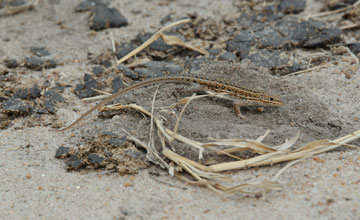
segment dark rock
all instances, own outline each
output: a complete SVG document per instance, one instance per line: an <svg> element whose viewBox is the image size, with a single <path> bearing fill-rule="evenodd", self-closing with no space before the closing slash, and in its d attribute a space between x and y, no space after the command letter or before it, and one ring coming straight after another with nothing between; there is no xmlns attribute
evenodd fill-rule
<svg viewBox="0 0 360 220"><path fill-rule="evenodd" d="M195 59L187 59L185 62L185 67L183 68L190 70L190 72L194 72L195 71L200 70L203 63L208 61L208 59L204 57L198 57Z"/></svg>
<svg viewBox="0 0 360 220"><path fill-rule="evenodd" d="M173 17L172 19L173 14L171 13L167 15L160 20L160 22L163 26L164 25L169 22L173 20Z"/></svg>
<svg viewBox="0 0 360 220"><path fill-rule="evenodd" d="M357 2L359 0L344 0L345 2L346 3L350 5L351 5Z"/></svg>
<svg viewBox="0 0 360 220"><path fill-rule="evenodd" d="M233 52L234 52L242 59L246 58L248 55L251 47L253 43L254 35L251 31L243 31L241 32L237 36L236 35L234 39L230 40L226 43L227 45L227 50Z"/></svg>
<svg viewBox="0 0 360 220"><path fill-rule="evenodd" d="M68 169L78 169L82 167L82 165L83 165L81 160L75 155L71 155L67 161L65 162L68 167Z"/></svg>
<svg viewBox="0 0 360 220"><path fill-rule="evenodd" d="M219 56L219 60L233 61L236 60L236 55L230 52L226 51L226 52L222 54Z"/></svg>
<svg viewBox="0 0 360 220"><path fill-rule="evenodd" d="M145 159L145 154L142 152L135 150L126 150L125 152L125 156L126 155L132 158L133 159Z"/></svg>
<svg viewBox="0 0 360 220"><path fill-rule="evenodd" d="M266 22L273 22L273 21L281 19L284 15L282 12L277 10L276 4L272 3L273 4L266 4L265 6L259 14L258 14L256 19L258 23L259 22L263 23Z"/></svg>
<svg viewBox="0 0 360 220"><path fill-rule="evenodd" d="M51 90L57 92L62 93L65 89L65 87L72 87L70 86L65 86L58 83L56 83L56 86L51 88Z"/></svg>
<svg viewBox="0 0 360 220"><path fill-rule="evenodd" d="M13 97L8 100L3 102L1 106L3 110L7 113L18 115L26 115L30 114L32 110L32 106L23 102L22 100Z"/></svg>
<svg viewBox="0 0 360 220"><path fill-rule="evenodd" d="M101 0L85 0L75 7L75 12L83 12L92 10L96 7L98 6L107 7L105 6L109 5Z"/></svg>
<svg viewBox="0 0 360 220"><path fill-rule="evenodd" d="M139 78L137 74L135 73L130 69L129 68L122 64L121 64L117 66L117 69L123 72L125 76L126 76L134 80L137 80Z"/></svg>
<svg viewBox="0 0 360 220"><path fill-rule="evenodd" d="M55 61L51 59L47 60L44 62L44 68L47 69L56 68L57 65Z"/></svg>
<svg viewBox="0 0 360 220"><path fill-rule="evenodd" d="M127 138L128 137L124 136L120 138L118 137L112 137L106 141L107 143L116 147L120 147L126 142Z"/></svg>
<svg viewBox="0 0 360 220"><path fill-rule="evenodd" d="M314 48L326 46L326 45L331 44L337 43L341 40L340 36L342 32L338 27L333 27L335 28L324 29L320 30L320 34L319 32L313 32L313 34L309 35L308 39L307 40L302 46L308 48Z"/></svg>
<svg viewBox="0 0 360 220"><path fill-rule="evenodd" d="M311 20L307 21L299 22L293 19L285 19L276 23L275 27L278 32L286 38L294 45L300 47L313 48L326 46L328 44L332 44L336 43L340 41L340 36L342 32L338 27L327 28L324 22Z"/></svg>
<svg viewBox="0 0 360 220"><path fill-rule="evenodd" d="M97 66L93 67L92 72L97 76L99 77L103 74L101 73L104 73L105 69L101 66Z"/></svg>
<svg viewBox="0 0 360 220"><path fill-rule="evenodd" d="M255 33L255 37L260 40L258 40L258 48L278 48L282 46L289 41L288 40L288 39L282 35L276 30L270 27L267 27L263 30Z"/></svg>
<svg viewBox="0 0 360 220"><path fill-rule="evenodd" d="M119 76L115 77L112 81L112 92L115 93L118 91L119 91L119 89L123 87L123 83L121 78Z"/></svg>
<svg viewBox="0 0 360 220"><path fill-rule="evenodd" d="M346 7L355 3L358 0L334 0L336 1L332 0L334 1L326 1L326 6L327 4L328 9L333 10L335 10Z"/></svg>
<svg viewBox="0 0 360 220"><path fill-rule="evenodd" d="M303 11L305 11L304 10L306 6L306 1L304 0L281 0L279 5L278 7L279 11L280 11L286 14L297 14Z"/></svg>
<svg viewBox="0 0 360 220"><path fill-rule="evenodd" d="M16 59L8 59L10 60L5 60L5 66L8 68L15 68L19 65L18 64Z"/></svg>
<svg viewBox="0 0 360 220"><path fill-rule="evenodd" d="M287 63L287 60L280 57L280 55L278 51L270 51L266 49L262 49L258 51L256 52L258 53L251 54L246 58L253 62L256 66L261 66L270 69L282 66Z"/></svg>
<svg viewBox="0 0 360 220"><path fill-rule="evenodd" d="M32 99L39 98L41 95L41 89L40 89L36 86L33 87L29 89L29 98Z"/></svg>
<svg viewBox="0 0 360 220"><path fill-rule="evenodd" d="M10 7L11 6L15 6L13 7L24 5L26 2L22 0L13 0L9 2Z"/></svg>
<svg viewBox="0 0 360 220"><path fill-rule="evenodd" d="M349 46L349 49L355 54L356 54L360 53L360 42L356 42L358 43L355 43Z"/></svg>
<svg viewBox="0 0 360 220"><path fill-rule="evenodd" d="M88 161L93 164L99 164L103 162L104 158L105 157L102 157L94 153L90 153L88 156Z"/></svg>
<svg viewBox="0 0 360 220"><path fill-rule="evenodd" d="M48 111L44 109L34 108L33 111L34 113L41 114L45 114L49 112L50 111Z"/></svg>
<svg viewBox="0 0 360 220"><path fill-rule="evenodd" d="M89 74L85 74L84 77L84 84L78 84L75 89L75 93L80 99L90 97L95 95L97 93L92 89L98 89L98 84L96 80L90 75Z"/></svg>
<svg viewBox="0 0 360 220"><path fill-rule="evenodd" d="M121 59L122 58L128 54L136 48L136 46L132 44L122 44L116 48L116 55L117 59Z"/></svg>
<svg viewBox="0 0 360 220"><path fill-rule="evenodd" d="M153 61L145 64L145 68L138 68L134 70L141 78L151 78L158 77L166 75L178 75L183 71L181 67L179 65L167 62L157 61Z"/></svg>
<svg viewBox="0 0 360 220"><path fill-rule="evenodd" d="M111 67L112 65L111 61L109 60L102 60L100 63L101 65L106 67L107 68Z"/></svg>
<svg viewBox="0 0 360 220"><path fill-rule="evenodd" d="M97 88L97 82L91 75L87 74L84 75L84 80L85 84L84 84L86 89L91 90L95 88Z"/></svg>
<svg viewBox="0 0 360 220"><path fill-rule="evenodd" d="M241 15L236 19L238 23L240 26L245 28L246 29L253 27L256 24L258 24L257 18L255 14L253 13L254 14L241 13Z"/></svg>
<svg viewBox="0 0 360 220"><path fill-rule="evenodd" d="M208 48L206 49L211 55L215 55L215 56L220 54L222 51L220 48Z"/></svg>
<svg viewBox="0 0 360 220"><path fill-rule="evenodd" d="M98 31L109 28L116 28L124 26L126 26L128 23L127 19L115 8L109 8L101 6L98 6L94 9L92 18L90 20L90 29L97 31Z"/></svg>
<svg viewBox="0 0 360 220"><path fill-rule="evenodd" d="M16 98L23 99L27 99L28 97L28 89L24 88L26 89L20 89L16 91L14 97Z"/></svg>
<svg viewBox="0 0 360 220"><path fill-rule="evenodd" d="M60 146L56 151L55 156L55 158L63 158L67 157L68 154L70 149L67 147Z"/></svg>
<svg viewBox="0 0 360 220"><path fill-rule="evenodd" d="M42 70L43 66L43 62L40 58L36 57L28 57L26 58L25 59L25 67L29 68L27 69L38 70Z"/></svg>
<svg viewBox="0 0 360 220"><path fill-rule="evenodd" d="M51 55L49 51L45 49L47 48L43 47L38 47L32 46L31 48L30 46L30 51L35 55L40 57L47 56Z"/></svg>
<svg viewBox="0 0 360 220"><path fill-rule="evenodd" d="M54 107L56 107L54 102L50 100L46 99L44 102L44 106L45 110L52 114L55 114L56 112L56 108Z"/></svg>
<svg viewBox="0 0 360 220"><path fill-rule="evenodd" d="M36 86L34 87L29 89L25 88L26 89L20 89L16 91L14 96L15 98L24 99L33 99L37 98L41 96L41 90L37 87Z"/></svg>
<svg viewBox="0 0 360 220"><path fill-rule="evenodd" d="M64 102L65 100L62 96L55 91L53 90L49 90L44 93L44 97L48 100L49 100L55 103L58 102Z"/></svg>
<svg viewBox="0 0 360 220"><path fill-rule="evenodd" d="M45 100L44 103L44 107L49 113L54 114L56 113L56 103L58 102L62 102L66 100L59 94L54 90L49 90L44 93Z"/></svg>

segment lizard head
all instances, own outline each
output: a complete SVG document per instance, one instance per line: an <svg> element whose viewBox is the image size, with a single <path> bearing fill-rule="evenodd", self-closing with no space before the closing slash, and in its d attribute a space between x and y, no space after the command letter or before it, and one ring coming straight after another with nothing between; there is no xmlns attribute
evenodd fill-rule
<svg viewBox="0 0 360 220"><path fill-rule="evenodd" d="M280 106L284 104L281 97L279 96L273 95L263 94L260 96L260 100L264 105L275 106Z"/></svg>

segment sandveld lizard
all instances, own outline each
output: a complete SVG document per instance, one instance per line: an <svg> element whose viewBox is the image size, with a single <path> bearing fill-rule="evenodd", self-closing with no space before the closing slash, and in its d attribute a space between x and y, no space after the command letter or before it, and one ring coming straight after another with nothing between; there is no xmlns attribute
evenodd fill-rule
<svg viewBox="0 0 360 220"><path fill-rule="evenodd" d="M252 105L269 106L280 106L284 104L280 96L273 96L261 91L246 88L227 82L221 80L213 79L209 79L204 77L194 76L180 75L182 76L171 76L159 77L146 80L129 86L121 89L117 92L113 94L106 98L98 104L91 108L72 123L59 131L63 131L69 129L82 120L88 115L94 111L117 97L122 95L126 93L137 89L148 86L161 83L195 83L200 85L204 87L208 90L218 93L224 93L231 97L236 111L237 116L243 118L239 107Z"/></svg>

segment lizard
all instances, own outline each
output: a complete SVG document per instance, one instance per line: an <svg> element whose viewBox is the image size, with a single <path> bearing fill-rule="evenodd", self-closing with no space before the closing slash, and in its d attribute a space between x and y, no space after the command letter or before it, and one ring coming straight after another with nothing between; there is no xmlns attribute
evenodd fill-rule
<svg viewBox="0 0 360 220"><path fill-rule="evenodd" d="M252 105L269 106L280 106L284 104L280 96L270 95L263 91L246 88L238 85L221 80L207 78L198 76L177 75L175 76L166 76L158 77L142 81L121 89L117 92L111 95L96 105L91 108L83 114L76 120L66 127L57 131L64 131L72 127L78 123L95 110L100 108L106 104L114 99L131 91L144 87L156 84L163 83L195 83L200 85L211 91L218 93L224 93L231 97L235 107L236 115L243 118L239 107Z"/></svg>

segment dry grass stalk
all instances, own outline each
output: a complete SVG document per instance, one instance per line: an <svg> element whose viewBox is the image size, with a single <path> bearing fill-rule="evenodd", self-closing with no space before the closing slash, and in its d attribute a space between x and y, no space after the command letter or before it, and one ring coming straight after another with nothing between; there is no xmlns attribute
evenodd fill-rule
<svg viewBox="0 0 360 220"><path fill-rule="evenodd" d="M324 64L326 65L321 65L306 69L307 70L302 70L290 73L285 76L292 76L304 73L308 73L307 72L323 68L335 66L330 64Z"/></svg>
<svg viewBox="0 0 360 220"><path fill-rule="evenodd" d="M212 142L204 143L187 138L165 127L160 119L151 112L149 112L141 107L133 104L128 105L119 105L105 106L100 110L132 108L146 115L151 117L157 129L161 144L162 149L161 156L154 146L155 141L153 136L147 145L134 137L129 135L129 139L145 148L148 152L149 158L155 158L158 164L168 169L169 173L188 183L205 186L218 193L226 195L231 195L235 193L248 193L252 194L259 191L266 192L273 190L282 190L282 185L276 181L281 174L292 165L300 161L318 154L330 151L341 146L356 147L348 144L350 142L360 138L360 130L332 141L326 140L318 140L307 144L295 150L290 150L299 136L299 133L281 145L272 147L261 143L269 131L255 140L245 139L240 138L236 139L218 139ZM248 148L259 155L245 160L235 157L236 161L219 163L208 166L192 160L176 153L175 149L171 150L167 146L173 144L174 140L180 141L187 145L199 150L199 159L203 158L202 152L207 149L215 150L219 153L229 156L234 156L231 154ZM288 161L292 161L277 173L271 180L266 180L259 183L245 183L232 186L227 185L231 180L231 176L218 173L235 169L243 169L251 167L270 165ZM187 99L185 104L200 97L194 96ZM171 162L165 162L164 157ZM221 150L217 147L228 148ZM193 180L189 179L187 175L191 176ZM154 110L154 102L152 107Z"/></svg>
<svg viewBox="0 0 360 220"><path fill-rule="evenodd" d="M154 35L141 45L132 51L121 59L117 61L117 65L122 63L134 56L150 45L152 43L160 37L164 38L164 42L170 45L173 45L182 46L189 49L196 51L207 56L208 52L202 49L197 48L187 44L178 38L177 37L169 36L164 35L163 32L175 26L191 22L191 19L184 19L172 23L164 27L154 34Z"/></svg>
<svg viewBox="0 0 360 220"><path fill-rule="evenodd" d="M39 2L39 0L35 0L35 1L27 3L22 5L16 6L8 6L4 8L0 9L0 17L2 16L6 16L18 14L23 12L26 11L34 9L38 4Z"/></svg>
<svg viewBox="0 0 360 220"><path fill-rule="evenodd" d="M316 17L320 17L327 16L340 13L347 11L353 8L359 4L360 4L360 0L359 0L352 5L342 8L331 11L328 11L320 13L307 16L307 19Z"/></svg>

